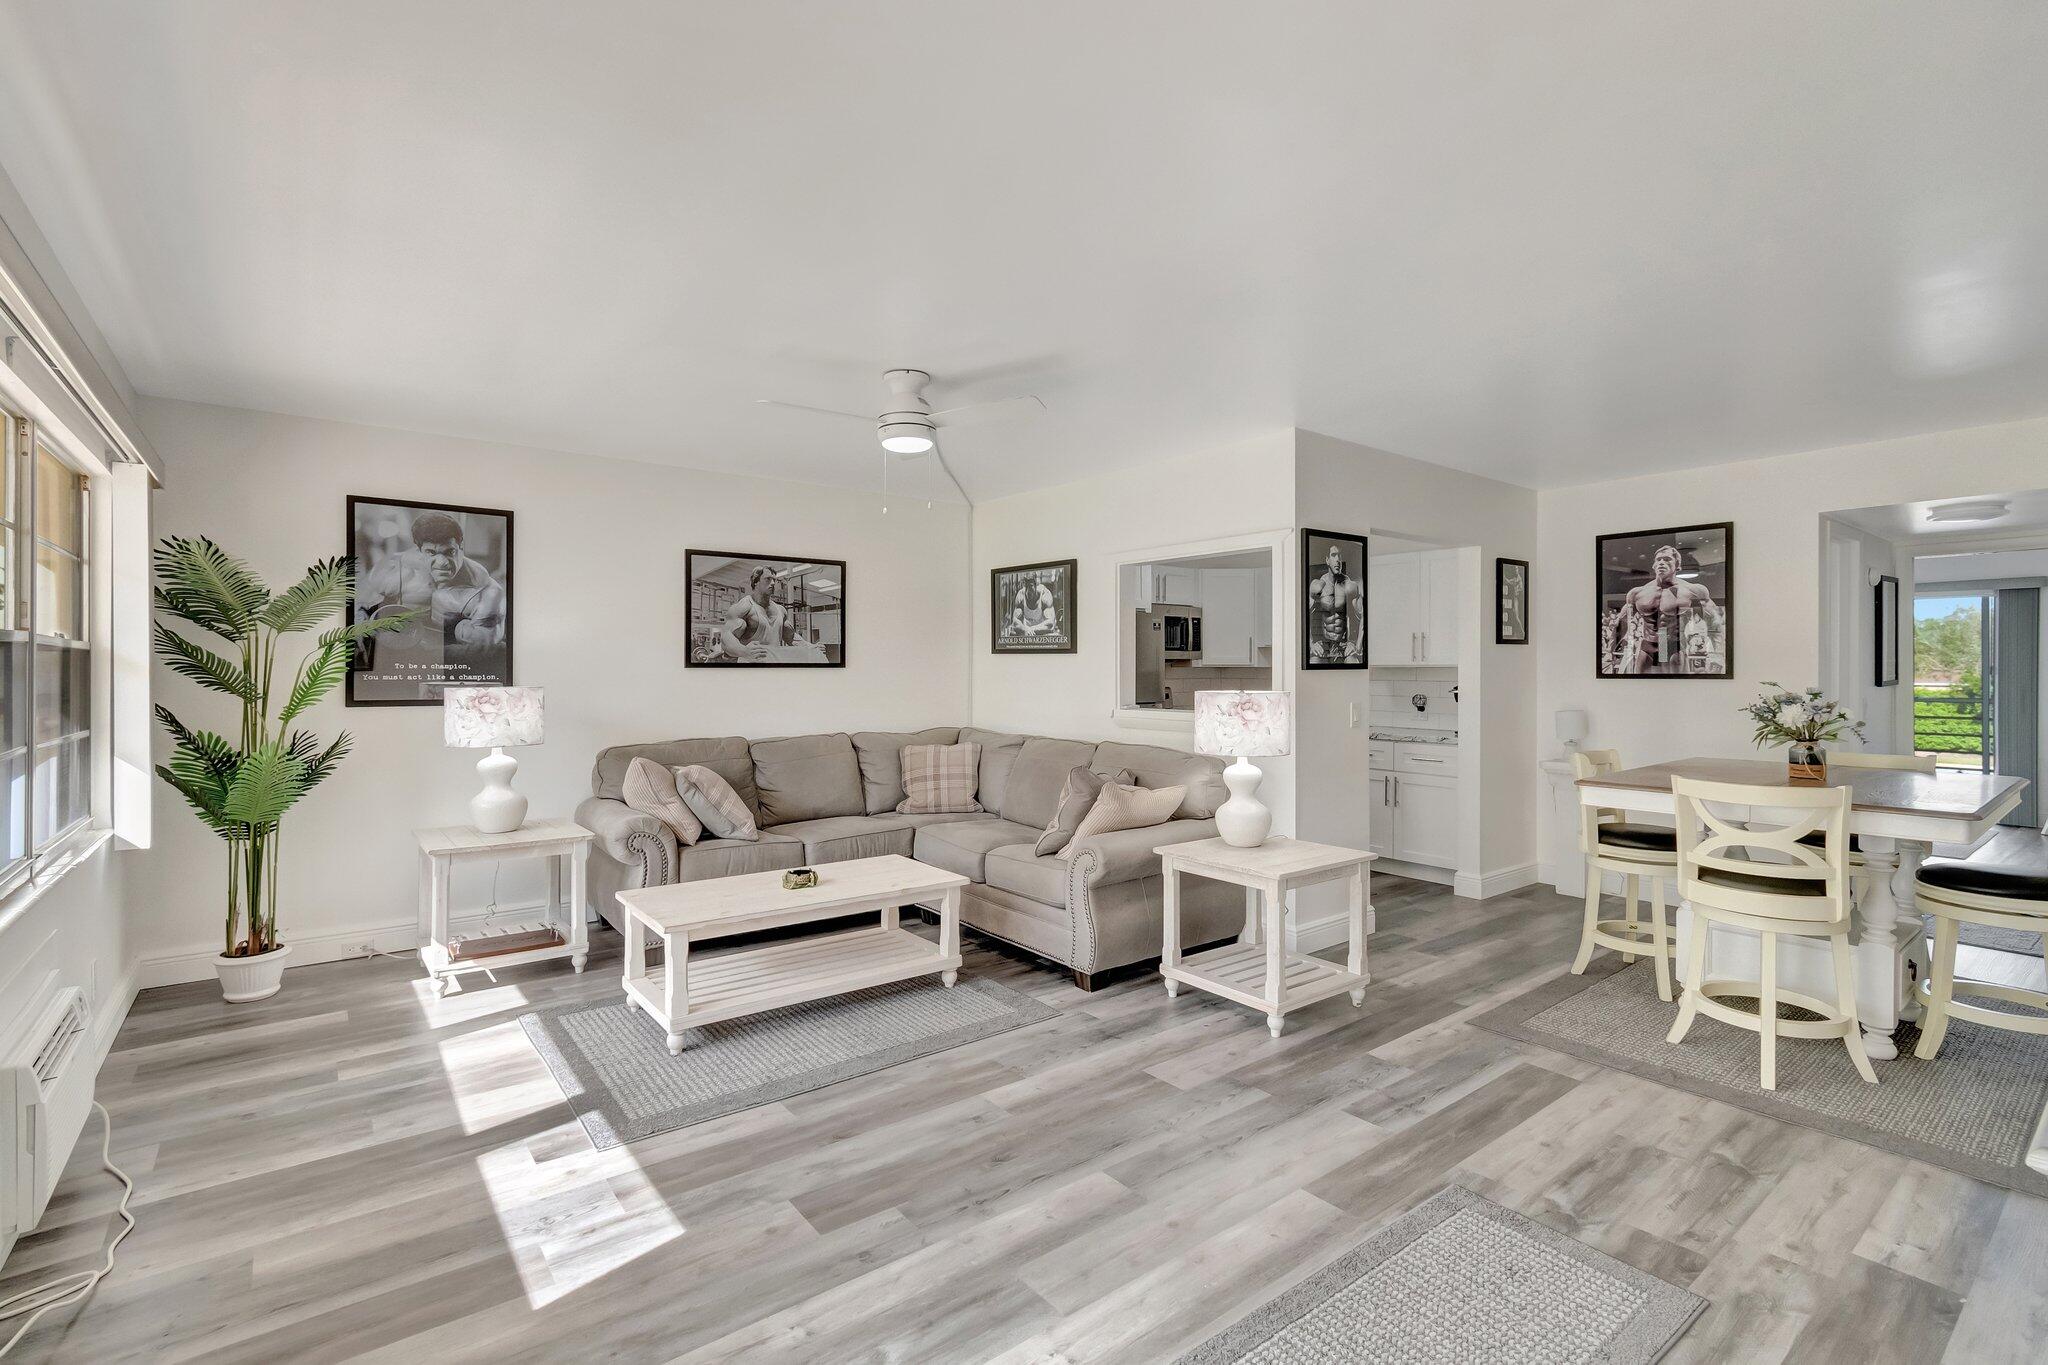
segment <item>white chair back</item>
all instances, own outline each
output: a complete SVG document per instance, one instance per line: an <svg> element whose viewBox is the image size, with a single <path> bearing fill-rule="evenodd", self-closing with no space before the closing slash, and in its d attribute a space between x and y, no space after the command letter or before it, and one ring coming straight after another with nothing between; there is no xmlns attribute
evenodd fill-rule
<svg viewBox="0 0 2048 1365"><path fill-rule="evenodd" d="M1571 757L1575 779L1583 780L1603 776L1621 770L1619 752L1613 749L1573 750ZM1624 819L1620 810L1581 804L1580 845L1582 854L1591 855L1598 851L1598 829L1601 824Z"/></svg>
<svg viewBox="0 0 2048 1365"><path fill-rule="evenodd" d="M1932 775L1937 772L1936 755L1892 754L1863 751L1829 751L1828 765L1852 768L1910 771Z"/></svg>
<svg viewBox="0 0 2048 1365"><path fill-rule="evenodd" d="M1847 827L1851 801L1850 787L1791 788L1673 778L1681 893L1688 900L1737 914L1772 920L1827 923L1846 921L1851 909ZM1703 877L1709 871L1769 880L1735 887ZM1799 841L1818 830L1823 835L1819 847ZM1740 817L1719 813L1715 808L1746 807ZM1821 895L1803 893L1799 887L1821 882Z"/></svg>

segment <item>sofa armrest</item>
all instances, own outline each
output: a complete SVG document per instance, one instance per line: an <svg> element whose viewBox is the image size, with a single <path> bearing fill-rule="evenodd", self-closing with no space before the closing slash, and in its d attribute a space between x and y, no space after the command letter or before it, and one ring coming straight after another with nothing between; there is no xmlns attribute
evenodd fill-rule
<svg viewBox="0 0 2048 1365"><path fill-rule="evenodd" d="M621 801L593 796L580 803L575 812L576 822L594 833L599 851L624 867L624 889L664 885L674 880L678 865L677 842L673 831L658 818L633 809Z"/></svg>
<svg viewBox="0 0 2048 1365"><path fill-rule="evenodd" d="M1162 861L1155 850L1163 845L1214 837L1218 831L1214 819L1181 819L1154 826L1092 835L1077 844L1072 860L1074 878L1089 887L1111 885L1160 874Z"/></svg>

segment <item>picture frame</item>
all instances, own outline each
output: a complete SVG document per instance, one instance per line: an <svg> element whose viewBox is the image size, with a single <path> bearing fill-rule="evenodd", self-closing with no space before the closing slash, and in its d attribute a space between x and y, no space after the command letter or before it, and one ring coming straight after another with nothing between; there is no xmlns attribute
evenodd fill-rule
<svg viewBox="0 0 2048 1365"><path fill-rule="evenodd" d="M1307 671L1363 670L1369 667L1367 633L1369 581L1366 535L1303 527L1300 536L1302 670Z"/></svg>
<svg viewBox="0 0 2048 1365"><path fill-rule="evenodd" d="M1529 643L1529 608L1530 566L1527 560L1497 557L1495 561L1495 644L1525 645Z"/></svg>
<svg viewBox="0 0 2048 1365"><path fill-rule="evenodd" d="M990 569L990 653L1000 655L1034 655L1071 654L1077 651L1077 560L1071 558Z"/></svg>
<svg viewBox="0 0 2048 1365"><path fill-rule="evenodd" d="M1873 588L1875 649L1874 668L1874 685L1878 687L1892 687L1899 685L1900 667L1900 619L1899 578L1881 574Z"/></svg>
<svg viewBox="0 0 2048 1365"><path fill-rule="evenodd" d="M846 664L846 561L823 557L686 549L685 666L694 667L839 668Z"/></svg>
<svg viewBox="0 0 2048 1365"><path fill-rule="evenodd" d="M1602 679L1730 679L1734 678L1735 593L1735 539L1732 521L1595 536L1594 611L1595 678Z"/></svg>
<svg viewBox="0 0 2048 1365"><path fill-rule="evenodd" d="M361 642L351 657L344 685L345 706L441 706L443 690L451 686L508 686L513 684L514 514L510 510L422 500L351 495L346 498L345 539L358 568L343 612L350 623L412 609L422 614L411 624Z"/></svg>

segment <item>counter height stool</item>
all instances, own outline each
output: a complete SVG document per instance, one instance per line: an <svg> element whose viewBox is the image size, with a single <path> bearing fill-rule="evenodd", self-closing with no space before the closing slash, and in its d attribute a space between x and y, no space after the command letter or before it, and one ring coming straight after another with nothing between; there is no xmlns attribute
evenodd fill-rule
<svg viewBox="0 0 2048 1365"><path fill-rule="evenodd" d="M1677 863L1675 830L1663 826L1630 822L1622 811L1581 806L1580 848L1588 863L1584 921L1579 949L1570 971L1582 975L1596 945L1622 952L1624 962L1633 962L1637 954L1646 950L1654 957L1659 998L1672 1000L1671 969L1672 947L1665 920L1663 888L1674 877ZM1621 767L1617 750L1578 750L1571 754L1575 777L1582 780L1612 773ZM1599 916L1604 871L1613 871L1624 879L1625 919L1603 921ZM1648 939L1638 919L1637 900L1643 879L1650 882Z"/></svg>
<svg viewBox="0 0 2048 1365"><path fill-rule="evenodd" d="M1776 1089L1776 1037L1840 1038L1865 1082L1877 1081L1861 1043L1850 947L1851 899L1847 849L1851 788L1786 788L1674 778L1681 896L1692 906L1686 981L1680 1012L1667 1040L1680 1044L1699 1013L1760 1033L1760 1086ZM1779 936L1826 938L1832 953L1837 996L1835 1003L1777 987L1777 952ZM1760 982L1707 979L1705 971L1709 924L1756 932L1760 938ZM1783 1020L1777 1016L1780 1002L1816 1013L1818 1020ZM1747 807L1766 815L1737 818L1717 814L1715 808ZM1724 997L1754 997L1759 1004L1754 1013L1729 1004ZM1818 847L1805 841L1814 832L1822 835Z"/></svg>
<svg viewBox="0 0 2048 1365"><path fill-rule="evenodd" d="M1996 983L1956 978L1955 969L1960 923L1970 922L2036 933L2048 932L2048 832L2005 828L1964 859L1928 859L1919 869L1916 886L1918 909L1935 918L1935 943L1929 978L1920 986L1926 1013L1915 1055L1923 1060L1937 1057L1951 1017L2028 1034L2048 1034L2048 1018L1954 1002L1955 991L2048 1011L2048 993Z"/></svg>

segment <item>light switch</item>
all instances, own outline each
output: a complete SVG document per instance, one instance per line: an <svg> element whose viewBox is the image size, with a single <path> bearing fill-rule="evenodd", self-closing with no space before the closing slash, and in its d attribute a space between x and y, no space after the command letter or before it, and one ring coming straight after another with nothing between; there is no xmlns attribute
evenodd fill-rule
<svg viewBox="0 0 2048 1365"><path fill-rule="evenodd" d="M1351 701L1348 707L1348 722L1349 728L1355 729L1359 728L1361 721L1361 706L1359 702Z"/></svg>

